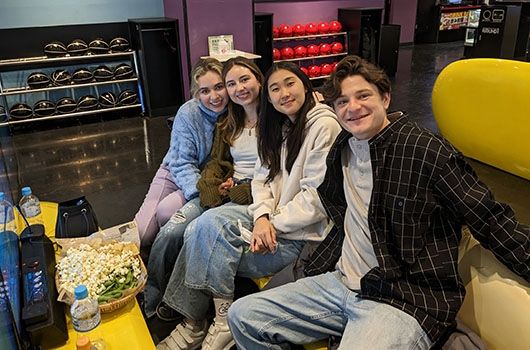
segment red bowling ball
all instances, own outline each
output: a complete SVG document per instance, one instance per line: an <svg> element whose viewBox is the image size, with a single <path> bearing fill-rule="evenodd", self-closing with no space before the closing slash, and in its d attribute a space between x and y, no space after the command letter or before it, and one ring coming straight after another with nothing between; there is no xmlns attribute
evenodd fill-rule
<svg viewBox="0 0 530 350"><path fill-rule="evenodd" d="M294 50L290 47L285 47L280 50L282 60L283 59L290 59L294 58Z"/></svg>
<svg viewBox="0 0 530 350"><path fill-rule="evenodd" d="M303 25L299 24L294 24L296 25L293 25L291 29L292 29L292 34L295 36L304 36L305 34L305 28Z"/></svg>
<svg viewBox="0 0 530 350"><path fill-rule="evenodd" d="M281 57L280 50L279 50L275 48L273 48L273 60L276 61L281 59Z"/></svg>
<svg viewBox="0 0 530 350"><path fill-rule="evenodd" d="M329 24L329 31L332 33L336 33L341 31L342 30L342 26L340 22L336 21L331 21Z"/></svg>
<svg viewBox="0 0 530 350"><path fill-rule="evenodd" d="M307 54L307 50L305 46L299 45L294 48L294 56L297 58L301 58L306 57Z"/></svg>
<svg viewBox="0 0 530 350"><path fill-rule="evenodd" d="M307 23L305 27L305 31L307 35L311 35L318 34L318 28L316 24L314 23Z"/></svg>
<svg viewBox="0 0 530 350"><path fill-rule="evenodd" d="M321 65L321 75L330 75L332 73L333 69L332 65L326 63Z"/></svg>
<svg viewBox="0 0 530 350"><path fill-rule="evenodd" d="M334 54L338 54L343 52L344 48L341 42L335 42L331 44L331 52Z"/></svg>
<svg viewBox="0 0 530 350"><path fill-rule="evenodd" d="M319 54L319 46L315 45L316 44L312 44L308 46L307 47L307 56L318 56Z"/></svg>
<svg viewBox="0 0 530 350"><path fill-rule="evenodd" d="M279 27L275 26L273 28L273 38L277 38L280 37L280 31Z"/></svg>
<svg viewBox="0 0 530 350"><path fill-rule="evenodd" d="M320 66L314 65L308 67L308 73L309 77L313 78L318 77L321 75L321 70Z"/></svg>
<svg viewBox="0 0 530 350"><path fill-rule="evenodd" d="M320 22L318 25L318 30L319 34L325 34L329 33L329 24L326 22Z"/></svg>
<svg viewBox="0 0 530 350"><path fill-rule="evenodd" d="M329 55L331 52L331 45L326 43L321 43L319 47L319 51L320 55Z"/></svg>
<svg viewBox="0 0 530 350"><path fill-rule="evenodd" d="M285 24L281 24L279 28L280 37L288 37L292 36L292 31L291 26Z"/></svg>
<svg viewBox="0 0 530 350"><path fill-rule="evenodd" d="M308 75L308 69L304 67L300 67L300 70L306 75Z"/></svg>
<svg viewBox="0 0 530 350"><path fill-rule="evenodd" d="M336 66L338 62L335 61L329 64L332 66L332 72L336 70Z"/></svg>

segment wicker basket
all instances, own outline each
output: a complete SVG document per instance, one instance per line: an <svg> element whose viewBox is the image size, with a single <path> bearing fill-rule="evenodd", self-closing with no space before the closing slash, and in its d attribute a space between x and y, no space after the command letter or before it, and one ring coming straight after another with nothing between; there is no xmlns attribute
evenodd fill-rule
<svg viewBox="0 0 530 350"><path fill-rule="evenodd" d="M99 304L100 312L103 313L109 313L117 310L123 307L134 299L137 294L142 291L146 283L147 279L147 271L142 259L138 258L140 261L141 274L138 280L138 283L136 287L124 291L125 295L124 295L119 299L108 302L107 303Z"/></svg>
<svg viewBox="0 0 530 350"><path fill-rule="evenodd" d="M108 303L99 304L100 312L103 313L109 313L117 310L123 307L134 299L137 294L142 291L145 286L147 279L147 270L141 258L137 256L140 262L141 275L138 279L138 283L136 287L125 290L124 294L121 298L107 302ZM56 273L55 282L56 286L59 291L59 301L65 302L69 305L68 300L73 300L73 293L64 290L60 288L59 279ZM68 297L61 297L63 293L68 295Z"/></svg>

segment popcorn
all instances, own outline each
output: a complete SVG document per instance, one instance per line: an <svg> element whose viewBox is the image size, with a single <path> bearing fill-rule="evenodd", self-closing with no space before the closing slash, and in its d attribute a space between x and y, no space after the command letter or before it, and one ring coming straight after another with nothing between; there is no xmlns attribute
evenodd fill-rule
<svg viewBox="0 0 530 350"><path fill-rule="evenodd" d="M115 243L102 246L96 249L87 244L82 244L75 248L71 248L67 251L66 256L59 261L56 267L60 286L73 293L74 288L81 284L85 284L89 292L90 297L96 299L101 292L105 289L104 283L116 279L119 283L123 283L128 272L132 271L134 280L138 280L141 274L140 261L131 250L123 249L124 243Z"/></svg>

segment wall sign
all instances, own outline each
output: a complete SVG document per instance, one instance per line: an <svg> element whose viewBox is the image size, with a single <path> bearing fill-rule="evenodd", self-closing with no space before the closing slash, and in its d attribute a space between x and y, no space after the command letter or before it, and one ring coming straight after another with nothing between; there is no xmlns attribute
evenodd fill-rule
<svg viewBox="0 0 530 350"><path fill-rule="evenodd" d="M228 54L234 51L233 35L220 35L216 36L208 36L208 42L209 54L210 56L219 55L223 55Z"/></svg>

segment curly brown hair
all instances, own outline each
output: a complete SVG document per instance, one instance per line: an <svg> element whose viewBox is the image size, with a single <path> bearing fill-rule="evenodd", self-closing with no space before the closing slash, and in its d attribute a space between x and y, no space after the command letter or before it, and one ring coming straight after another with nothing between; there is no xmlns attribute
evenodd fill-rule
<svg viewBox="0 0 530 350"><path fill-rule="evenodd" d="M390 94L391 90L391 84L390 80L384 71L375 65L355 55L351 55L344 58L338 63L335 70L323 86L322 91L326 103L332 105L337 98L341 95L341 84L343 80L349 76L358 75L362 76L366 81L376 86L381 96L382 96L386 93Z"/></svg>

